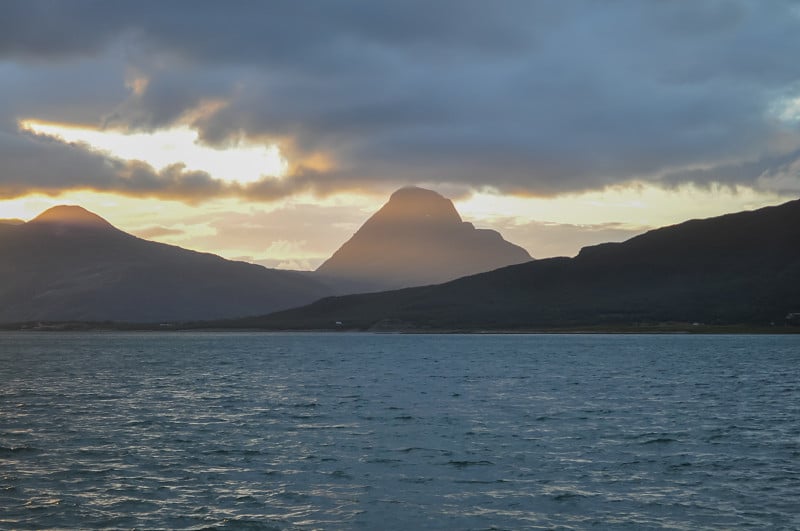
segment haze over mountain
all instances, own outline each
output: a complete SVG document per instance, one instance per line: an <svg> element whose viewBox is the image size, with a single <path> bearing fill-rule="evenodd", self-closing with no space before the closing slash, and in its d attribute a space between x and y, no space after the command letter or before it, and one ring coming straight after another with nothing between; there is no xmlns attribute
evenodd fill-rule
<svg viewBox="0 0 800 531"><path fill-rule="evenodd" d="M479 230L461 220L451 201L432 191L407 187L394 193L388 203L367 221L362 228L314 273L275 270L137 238L118 229L99 216L78 206L54 206L27 223L19 220L0 220L0 322L43 321L123 321L140 322L205 320L256 315L306 304L325 296L409 285L428 284L531 259L525 250L507 242L495 231Z"/></svg>
<svg viewBox="0 0 800 531"><path fill-rule="evenodd" d="M316 270L318 274L349 286L356 286L366 291L438 283L471 274L488 271L509 265L530 261L531 257L525 249L508 242L495 230L477 229L470 223L463 221L450 200L433 191L415 187L405 187L393 193L388 202L379 210L345 243Z"/></svg>
<svg viewBox="0 0 800 531"><path fill-rule="evenodd" d="M437 285L380 293L327 298L306 307L241 321L237 324L273 328L334 328L337 321L347 328L393 327L412 329L516 329L586 325L676 322L720 324L746 323L757 324L782 323L787 314L800 311L800 199L782 205L701 220L694 220L648 232L622 243L612 243L584 248L576 258L556 258L534 261Z"/></svg>
<svg viewBox="0 0 800 531"><path fill-rule="evenodd" d="M0 322L41 320L148 321L210 319L250 315L268 312L310 302L330 293L329 289L318 281L295 272L274 270L251 264L226 260L218 256L140 239L117 229L102 218L77 206L59 206L48 210L28 223L0 225Z"/></svg>

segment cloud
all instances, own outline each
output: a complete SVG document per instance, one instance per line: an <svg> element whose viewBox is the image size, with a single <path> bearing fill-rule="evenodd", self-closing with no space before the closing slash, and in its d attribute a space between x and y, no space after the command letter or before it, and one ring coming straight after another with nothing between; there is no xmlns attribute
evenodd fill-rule
<svg viewBox="0 0 800 531"><path fill-rule="evenodd" d="M165 198L174 198L190 201L216 195L226 195L231 193L230 186L213 179L204 172L188 171L180 164L171 165L159 171L140 161L123 161L90 151L86 146L78 144L66 144L55 139L33 135L23 132L10 133L0 130L0 160L4 161L0 173L0 198L7 199L33 192L57 194L66 189L80 189L100 191L114 191L129 195Z"/></svg>
<svg viewBox="0 0 800 531"><path fill-rule="evenodd" d="M708 186L717 183L722 183L733 186L738 185L751 185L755 184L760 188L778 193L796 193L800 188L800 149L785 153L764 156L754 160L749 160L740 162L716 164L706 168L692 168L667 172L661 178L661 182L671 186L689 183L704 186Z"/></svg>
<svg viewBox="0 0 800 531"><path fill-rule="evenodd" d="M282 256L322 259L326 258L352 235L371 215L372 211L363 211L350 205L334 206L323 206L307 204L290 204L281 208L269 211L253 210L249 212L226 212L209 217L206 212L196 220L212 229L213 233L192 239L192 245L201 248L216 248L227 247L251 254L266 256L269 250L280 251ZM287 241L296 248L287 250Z"/></svg>
<svg viewBox="0 0 800 531"><path fill-rule="evenodd" d="M609 242L621 242L644 232L653 227L640 227L634 228L615 222L582 225L535 221L524 223L519 223L510 218L505 220L501 219L496 220L490 225L495 229L501 232L506 239L527 249L537 259L559 256L576 256L582 247Z"/></svg>
<svg viewBox="0 0 800 531"><path fill-rule="evenodd" d="M791 110L800 94L800 11L791 1L665 2L503 2L502 7L484 2L290 2L262 3L176 2L111 3L79 0L71 3L26 1L5 3L0 28L0 66L5 82L0 94L9 107L0 113L0 156L21 148L42 158L16 158L13 168L0 170L0 194L6 197L30 188L45 191L85 187L145 196L182 198L188 201L235 195L266 201L305 191L325 194L344 189L397 186L411 182L494 188L505 192L546 195L594 189L635 180L662 184L715 182L792 190L793 175L779 172L800 159L800 121ZM286 179L269 179L250 187L229 186L178 166L162 173L82 151L80 147L45 145L20 133L11 125L21 118L60 120L142 130L175 125L208 100L226 102L213 111L188 119L208 143L223 144L240 137L278 144L294 168ZM330 162L323 167L310 163L321 158Z"/></svg>
<svg viewBox="0 0 800 531"><path fill-rule="evenodd" d="M337 178L332 174L323 175L312 170L297 169L294 174L283 177L265 177L256 182L243 184L215 179L204 171L188 170L183 163L175 163L158 170L143 161L119 159L104 153L92 150L87 144L67 143L54 138L15 129L11 132L0 130L0 160L4 161L0 173L0 199L8 199L32 193L57 195L66 190L86 190L117 193L130 196L180 200L190 204L218 197L237 197L261 201L271 201L302 192L314 192L321 196L345 189L356 189L365 182L344 177Z"/></svg>
<svg viewBox="0 0 800 531"><path fill-rule="evenodd" d="M181 236L185 234L185 230L161 226L156 225L134 230L131 232L135 235L141 238L146 239L161 238L171 236Z"/></svg>
<svg viewBox="0 0 800 531"><path fill-rule="evenodd" d="M246 210L221 207L204 209L195 215L181 216L178 229L172 226L156 226L131 231L144 238L159 238L165 236L168 242L192 249L214 252L235 260L243 260L274 268L310 270L317 267L354 233L373 212L374 206L368 201L356 197L344 204L311 204L288 201L282 206L268 211L264 205L251 204Z"/></svg>

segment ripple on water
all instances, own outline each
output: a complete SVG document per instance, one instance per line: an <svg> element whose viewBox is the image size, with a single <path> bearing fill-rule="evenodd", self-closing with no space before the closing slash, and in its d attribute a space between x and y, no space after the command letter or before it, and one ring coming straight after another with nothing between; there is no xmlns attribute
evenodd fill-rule
<svg viewBox="0 0 800 531"><path fill-rule="evenodd" d="M331 529L716 528L800 528L800 388L797 384L800 338L788 336L418 336L330 334L0 334L0 507L0 528Z"/></svg>

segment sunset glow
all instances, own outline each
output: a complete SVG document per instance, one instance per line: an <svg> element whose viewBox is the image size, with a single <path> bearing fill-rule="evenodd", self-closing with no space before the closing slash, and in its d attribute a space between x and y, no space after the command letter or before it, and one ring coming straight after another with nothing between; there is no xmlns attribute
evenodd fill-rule
<svg viewBox="0 0 800 531"><path fill-rule="evenodd" d="M798 448L800 385L800 0L599 1L303 1L1 0L0 15L0 422L3 529L410 529L697 528L800 529Z"/></svg>
<svg viewBox="0 0 800 531"><path fill-rule="evenodd" d="M22 129L38 135L45 135L69 143L81 143L92 149L123 160L141 160L160 170L172 164L184 164L188 170L204 171L219 180L240 183L252 183L266 176L281 177L287 172L288 164L275 145L266 146L243 143L239 143L221 148L201 144L197 131L185 126L146 132L129 133L111 130L93 129L71 125L47 123L34 120L22 120L19 125Z"/></svg>
<svg viewBox="0 0 800 531"><path fill-rule="evenodd" d="M551 223L585 225L594 225L610 221L632 228L649 228L676 223L687 219L708 217L734 211L758 208L781 201L781 195L759 192L747 187L730 188L720 187L704 189L689 185L670 190L666 190L651 185L635 184L611 187L605 190L551 197L534 198L482 192L456 203L463 217L490 224L499 219L512 219L517 223L524 223L533 219Z"/></svg>
<svg viewBox="0 0 800 531"><path fill-rule="evenodd" d="M36 194L12 200L0 200L0 218L31 219L46 209L59 204L79 204L105 218L119 228L144 238L283 269L313 270L355 232L386 201L385 197L370 195L338 194L323 200L308 195L267 204L246 203L235 199L217 200L204 203L202 215L195 207L181 202L131 198L112 194L83 191L52 197ZM488 192L477 193L454 202L463 219L478 227L497 230L538 258L575 255L581 247L613 239L619 241L656 227L733 211L752 209L780 202L782 197L745 188L719 188L707 190L689 186L670 191L648 186L630 186L551 198L518 197ZM282 217L282 224L271 221Z"/></svg>
<svg viewBox="0 0 800 531"><path fill-rule="evenodd" d="M538 258L576 254L585 245L622 240L659 226L786 202L800 195L800 103L796 62L786 59L798 38L796 9L730 9L695 3L640 7L623 2L580 9L532 4L507 10L456 10L422 28L407 24L418 15L414 5L395 6L400 16L368 21L355 10L320 6L319 26L310 34L299 24L308 14L298 7L250 6L240 16L218 5L186 13L178 6L164 7L164 25L136 12L113 18L83 6L49 8L67 26L42 33L30 17L17 20L0 61L4 107L0 112L0 218L29 219L58 204L81 205L128 232L150 239L274 267L313 269L339 248L401 186L416 185L451 198L462 218L480 228L494 229ZM699 31L675 33L684 21L696 21ZM550 21L533 32L526 20ZM219 38L211 48L199 35Z"/></svg>

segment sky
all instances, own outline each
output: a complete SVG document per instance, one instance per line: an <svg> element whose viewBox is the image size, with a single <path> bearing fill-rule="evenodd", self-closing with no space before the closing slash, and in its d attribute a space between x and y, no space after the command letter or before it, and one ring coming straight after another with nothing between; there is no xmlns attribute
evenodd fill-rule
<svg viewBox="0 0 800 531"><path fill-rule="evenodd" d="M625 239L654 227L784 202L800 194L800 3L780 0L677 2L609 1L281 1L22 1L0 2L0 218L30 219L53 204L79 204L138 236L275 267L312 270L341 245L399 187L417 184L452 198L463 218L481 228L494 228L538 258L574 255L584 245Z"/></svg>

